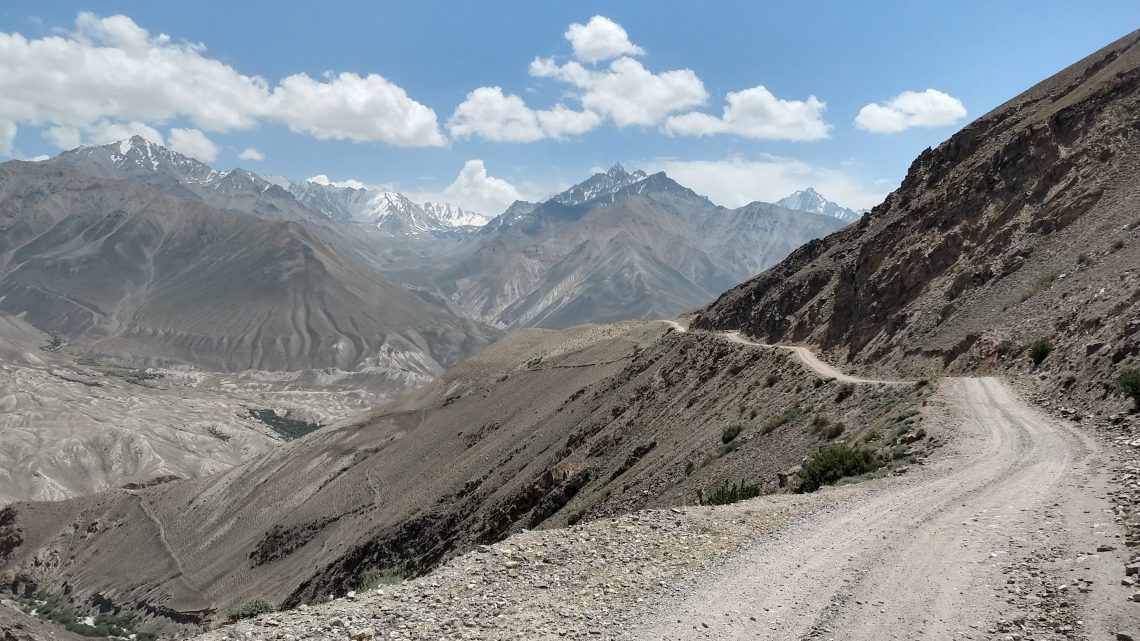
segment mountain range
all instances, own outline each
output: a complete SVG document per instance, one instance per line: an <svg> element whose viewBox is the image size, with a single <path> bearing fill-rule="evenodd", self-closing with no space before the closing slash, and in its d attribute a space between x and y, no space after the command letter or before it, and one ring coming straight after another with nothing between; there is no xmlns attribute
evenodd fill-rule
<svg viewBox="0 0 1140 641"><path fill-rule="evenodd" d="M949 501L988 522L954 528L929 566L955 572L945 591L962 591L958 578L984 565L1010 590L996 600L1018 612L1044 600L1043 626L1064 637L1057 598L1104 603L1108 580L1058 597L1060 576L1084 576L1088 568L1064 559L1091 558L1086 540L1113 554L1112 519L1128 520L1125 494L1094 486L1102 501L1059 505L1047 486L1018 518L1007 514L1011 494L1033 493L1032 479L1078 486L1116 457L1074 425L1048 427L1019 401L980 405L976 425L927 471L915 470L941 437L916 428L923 418L961 411L931 390L941 373L1001 373L1042 398L1089 404L1121 424L1131 402L1108 380L1140 362L1140 145L1140 33L1133 33L1015 97L916 159L899 188L857 222L804 245L682 320L580 325L566 329L523 328L455 365L435 381L364 418L327 427L216 475L113 490L65 501L16 503L0 511L0 578L16 592L57 594L77 611L134 613L144 629L181 632L220 620L231 606L264 600L287 608L345 595L389 578L420 576L446 558L484 545L495 572L507 576L522 565L563 567L556 546L529 554L496 544L513 533L653 507L669 508L725 495L780 493L789 477L841 450L876 458L914 461L894 470L903 480L878 479L874 490L910 491L920 473ZM566 199L514 206L483 229L450 242L438 255L450 272L425 280L425 300L441 298L503 324L568 320L580 310L607 311L614 300L652 310L679 303L687 291L654 292L639 282L713 288L730 264L757 263L756 240L804 220L834 230L842 221L759 203L726 211L661 174L638 176L616 167ZM140 219L139 229L166 230L154 216L115 214L115 185L52 167L9 163L0 178L7 230L52 229L70 219L85 192L100 210L56 233L27 233L30 261L44 267L21 281L29 292L82 274L95 284L103 262L129 262L133 245L115 234L118 218ZM993 545L976 546L978 532L1014 520L1036 531L1050 514L1072 511L1092 535L1074 547L1066 537L1048 536L1047 564L1035 549L1022 566L1049 581L1023 594ZM823 499L824 510L807 519L778 497L770 504L792 512L797 525L772 539L795 538L818 520L839 528L841 558L818 563L841 566L829 577L828 598L801 623L807 631L851 589L848 563L860 549L842 547L843 527L863 528L871 502L842 490ZM888 368L916 376L916 382L841 380L762 344L777 342L816 349L854 369ZM106 260L48 273L52 255L83 256L67 243L96 239ZM175 206L167 195L132 182L129 202L163 214ZM1002 468L967 453L999 446L1024 467ZM61 309L82 320L78 287L59 292ZM217 210L193 201L174 220L218 217ZM428 612L436 594L427 582L415 583L417 608ZM473 575L463 598L486 605L481 576ZM898 549L889 547L862 561L868 575ZM1006 432L990 428L998 413L1020 416ZM962 488L950 474L967 467L979 484ZM993 490L985 511L966 505L972 494ZM326 620L328 629L363 629L364 621ZM893 521L882 521L868 536L895 536ZM917 548L928 558L927 544L902 536L899 547ZM1002 545L1022 531L1005 529L991 539ZM916 503L916 522L935 519ZM498 272L514 293L491 285ZM1136 436L1129 431L1118 443L1126 451ZM510 606L495 601L487 607L502 615ZM521 306L532 290L549 292ZM432 622L451 633L455 620Z"/></svg>

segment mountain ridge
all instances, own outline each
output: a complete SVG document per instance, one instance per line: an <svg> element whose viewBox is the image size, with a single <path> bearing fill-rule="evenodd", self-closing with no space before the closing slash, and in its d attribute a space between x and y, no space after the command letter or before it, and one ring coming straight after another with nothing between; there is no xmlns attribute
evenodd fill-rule
<svg viewBox="0 0 1140 641"><path fill-rule="evenodd" d="M773 204L790 209L832 216L847 223L858 221L867 210L857 211L842 206L825 198L811 186L780 199Z"/></svg>

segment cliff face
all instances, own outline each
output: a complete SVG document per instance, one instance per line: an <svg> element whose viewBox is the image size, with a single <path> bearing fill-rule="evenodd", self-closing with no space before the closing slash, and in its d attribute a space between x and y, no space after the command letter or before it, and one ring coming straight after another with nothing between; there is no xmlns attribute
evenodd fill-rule
<svg viewBox="0 0 1140 641"><path fill-rule="evenodd" d="M908 370L978 370L1006 362L1021 344L1048 336L1057 349L1045 366L1089 371L1090 380L1136 360L1140 347L1129 320L1140 316L1140 164L1140 35L1139 31L1117 41L976 120L937 148L924 151L913 163L900 187L858 223L799 249L780 264L729 291L697 315L692 325L699 329L739 329L772 342L801 342L816 346L838 361ZM1085 358L1089 341L1106 344L1100 361Z"/></svg>

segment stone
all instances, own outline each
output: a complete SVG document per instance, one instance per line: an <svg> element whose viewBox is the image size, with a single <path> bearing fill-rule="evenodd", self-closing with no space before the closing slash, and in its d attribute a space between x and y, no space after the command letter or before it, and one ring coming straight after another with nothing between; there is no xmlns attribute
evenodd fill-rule
<svg viewBox="0 0 1140 641"><path fill-rule="evenodd" d="M1086 356L1091 356L1097 354L1104 354L1111 350L1111 345L1104 341L1093 341L1086 343L1085 348L1086 352Z"/></svg>

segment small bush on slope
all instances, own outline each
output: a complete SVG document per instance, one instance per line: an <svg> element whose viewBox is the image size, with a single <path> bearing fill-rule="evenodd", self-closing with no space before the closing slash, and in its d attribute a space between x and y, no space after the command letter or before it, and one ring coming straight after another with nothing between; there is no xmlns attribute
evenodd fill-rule
<svg viewBox="0 0 1140 641"><path fill-rule="evenodd" d="M1117 379L1117 386L1123 393L1133 399L1136 409L1140 411L1140 369L1130 369L1122 372Z"/></svg>
<svg viewBox="0 0 1140 641"><path fill-rule="evenodd" d="M267 613L275 611L275 608L269 603L262 599L254 599L231 608L228 613L228 617L231 622L255 617Z"/></svg>
<svg viewBox="0 0 1140 641"><path fill-rule="evenodd" d="M1039 338L1032 343L1029 348L1029 356L1035 365L1040 365L1051 352L1053 348L1051 341L1047 338Z"/></svg>
<svg viewBox="0 0 1140 641"><path fill-rule="evenodd" d="M813 456L799 471L799 483L795 491L802 493L815 491L824 485L831 485L845 477L860 475L877 469L882 463L872 450L864 448L841 446L834 446L822 450Z"/></svg>
<svg viewBox="0 0 1140 641"><path fill-rule="evenodd" d="M725 505L760 496L762 492L759 484L749 485L745 481L729 486L727 479L722 486L715 488L705 497L703 490L697 490L698 504L703 505Z"/></svg>

